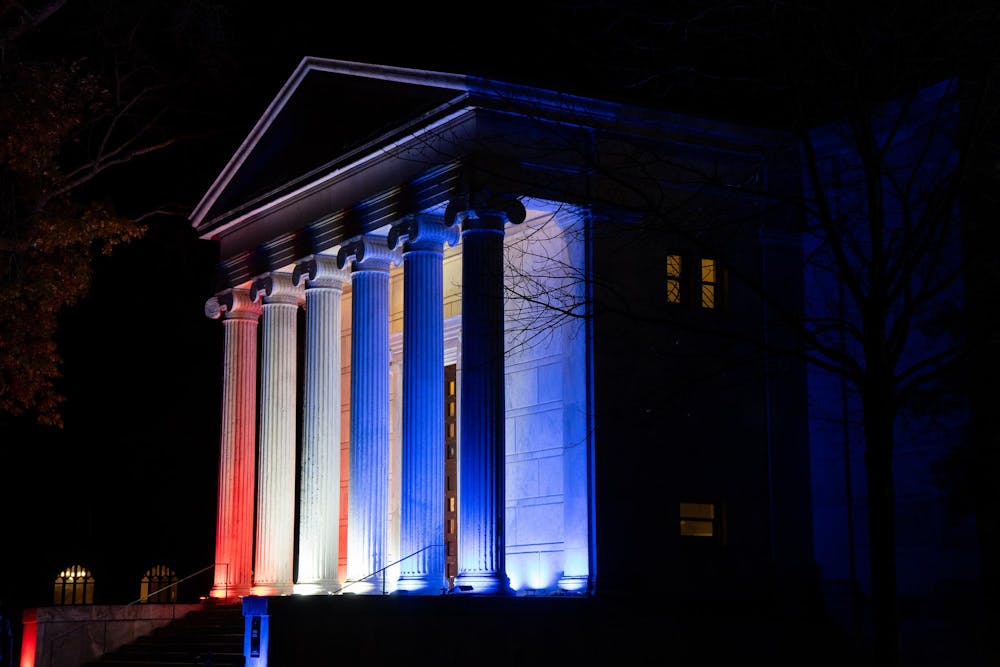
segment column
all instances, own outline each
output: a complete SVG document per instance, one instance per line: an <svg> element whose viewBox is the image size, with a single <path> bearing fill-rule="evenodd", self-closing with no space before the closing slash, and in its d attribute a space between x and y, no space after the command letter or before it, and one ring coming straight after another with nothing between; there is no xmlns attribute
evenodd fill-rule
<svg viewBox="0 0 1000 667"><path fill-rule="evenodd" d="M205 306L205 314L212 319L222 318L224 331L224 352L218 496L214 580L210 595L216 598L232 598L250 594L252 579L252 563L255 457L257 345L258 320L261 314L261 307L252 301L247 289L231 289L209 299Z"/></svg>
<svg viewBox="0 0 1000 667"><path fill-rule="evenodd" d="M301 460L300 464L298 562L295 593L331 593L338 589L340 478L341 378L341 300L344 281L350 281L350 272L337 268L335 256L315 255L304 259L296 265L292 278L294 285L304 284L306 321Z"/></svg>
<svg viewBox="0 0 1000 667"><path fill-rule="evenodd" d="M525 216L524 207L515 199L482 194L450 210L461 224L462 254L462 392L460 396L458 568L455 585L460 592L487 595L504 595L512 593L505 570L505 434L503 252L504 224L522 222Z"/></svg>
<svg viewBox="0 0 1000 667"><path fill-rule="evenodd" d="M350 262L352 274L352 338L350 436L348 510L347 579L344 592L364 594L381 594L384 589L382 568L386 566L387 526L389 499L389 269L400 260L398 253L387 248L385 237L365 236L347 242L338 253L338 267L342 269Z"/></svg>
<svg viewBox="0 0 1000 667"><path fill-rule="evenodd" d="M443 246L446 241L452 245L458 242L458 229L445 225L440 218L417 216L394 226L388 238L389 248L395 248L402 242L404 275L403 342L401 555L399 590L426 595L438 595L447 591L444 544L445 495L444 482L444 421Z"/></svg>
<svg viewBox="0 0 1000 667"><path fill-rule="evenodd" d="M263 302L263 332L262 339L257 511L257 522L253 595L283 595L293 593L293 567L295 515L296 391L297 341L296 337L297 313L302 289L293 285L291 273L272 272L257 279L251 287L251 299Z"/></svg>

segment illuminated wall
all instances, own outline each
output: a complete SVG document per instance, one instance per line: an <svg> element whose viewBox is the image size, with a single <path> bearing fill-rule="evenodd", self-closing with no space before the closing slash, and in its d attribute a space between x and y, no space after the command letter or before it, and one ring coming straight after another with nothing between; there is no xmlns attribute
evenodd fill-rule
<svg viewBox="0 0 1000 667"><path fill-rule="evenodd" d="M584 315L583 222L570 211L530 211L525 223L507 232L505 276L509 297L506 303L506 563L512 589L554 592L560 585L567 590L586 589L589 570L587 509L588 503L587 455L588 447L587 338L583 318L563 315L566 309Z"/></svg>
<svg viewBox="0 0 1000 667"><path fill-rule="evenodd" d="M535 201L524 224L507 228L505 240L506 302L506 563L512 589L519 592L586 591L590 574L589 482L587 478L588 437L587 342L582 318L561 316L561 307L569 303L583 315L583 223L576 213L552 203ZM390 489L388 563L407 555L400 553L400 505L403 279L402 267L393 267L390 276ZM444 269L445 365L457 364L459 403L461 399L461 244L445 249ZM347 498L350 408L351 288L346 285L342 301L342 387L341 544L347 544ZM394 591L399 565L387 571L387 591ZM348 546L340 551L340 574L343 582ZM552 300L548 308L529 304L540 296Z"/></svg>

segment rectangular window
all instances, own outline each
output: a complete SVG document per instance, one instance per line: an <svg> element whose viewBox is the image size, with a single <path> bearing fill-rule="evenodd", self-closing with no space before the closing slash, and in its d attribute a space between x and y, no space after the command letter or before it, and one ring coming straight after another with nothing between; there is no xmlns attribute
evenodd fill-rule
<svg viewBox="0 0 1000 667"><path fill-rule="evenodd" d="M670 303L682 303L682 272L683 264L681 255L673 254L667 256L667 301Z"/></svg>
<svg viewBox="0 0 1000 667"><path fill-rule="evenodd" d="M686 537L708 538L717 537L716 526L717 514L715 505L711 503L696 503L680 502L680 535Z"/></svg>
<svg viewBox="0 0 1000 667"><path fill-rule="evenodd" d="M716 264L714 259L701 258L701 306L704 308L716 308L717 281Z"/></svg>

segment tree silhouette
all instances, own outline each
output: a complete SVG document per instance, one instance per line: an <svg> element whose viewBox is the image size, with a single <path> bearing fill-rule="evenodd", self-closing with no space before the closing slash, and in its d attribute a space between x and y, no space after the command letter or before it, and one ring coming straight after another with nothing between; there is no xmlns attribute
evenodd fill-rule
<svg viewBox="0 0 1000 667"><path fill-rule="evenodd" d="M851 404L845 419L857 421L863 434L874 657L879 665L899 665L900 652L893 455L933 419L945 421L953 433L969 418L969 361L983 353L983 338L970 333L970 303L983 296L974 281L988 274L992 260L976 189L995 184L997 53L986 26L997 26L997 9L981 3L957 3L946 7L890 3L856 8L822 3L716 3L692 5L670 14L625 3L578 5L578 29L589 26L592 43L605 47L590 67L623 80L622 96L650 105L680 108L771 127L788 134L787 157L799 166L790 174L767 174L763 165L700 164L642 144L587 142L563 125L538 123L540 131L521 148L573 157L592 181L605 184L587 191L591 210L632 211L634 224L603 224L599 215L587 234L617 236L620 258L637 248L685 246L701 257L737 257L755 242L800 246L807 290L800 301L788 296L788 285L763 282L760 274L735 264L726 271L731 288L754 294L767 311L767 337L646 303L647 299L569 264L558 269L578 283L591 283L596 297L589 311L580 300L581 289L552 290L522 267L534 265L522 257L508 265L508 293L538 307L522 336L540 335L562 318L613 316L621 326L674 325L742 345L746 353L807 362L812 378L843 383ZM549 184L554 199L581 191L566 178ZM497 150L501 137L482 150Z"/></svg>
<svg viewBox="0 0 1000 667"><path fill-rule="evenodd" d="M0 410L13 415L29 415L42 424L62 426L61 355L57 342L60 314L87 294L97 260L143 235L149 219L155 216L182 216L187 208L149 186L141 192L123 177L137 172L135 167L176 144L211 131L203 117L192 123L190 112L198 81L210 86L210 68L219 61L212 52L216 17L211 3L192 3L182 8L152 0L136 3L99 3L89 6L50 0L24 3L5 2L0 10L0 255L3 261L0 312ZM186 77L194 64L209 71L196 80Z"/></svg>

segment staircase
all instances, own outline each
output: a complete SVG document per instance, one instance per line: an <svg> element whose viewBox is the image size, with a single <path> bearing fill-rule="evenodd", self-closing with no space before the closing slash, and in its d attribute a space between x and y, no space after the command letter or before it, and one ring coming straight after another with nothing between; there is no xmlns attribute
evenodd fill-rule
<svg viewBox="0 0 1000 667"><path fill-rule="evenodd" d="M165 666L196 665L207 667L245 666L245 659L243 654L244 622L241 605L209 602L204 609L194 611L175 621L94 660L84 663L82 667L141 666L148 667L155 665Z"/></svg>

